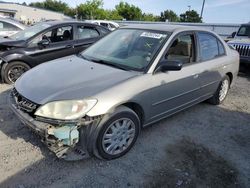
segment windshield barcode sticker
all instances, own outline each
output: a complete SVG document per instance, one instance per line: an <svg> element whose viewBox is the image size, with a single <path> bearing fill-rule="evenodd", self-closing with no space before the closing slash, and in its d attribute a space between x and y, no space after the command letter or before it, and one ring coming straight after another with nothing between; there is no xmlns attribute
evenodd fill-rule
<svg viewBox="0 0 250 188"><path fill-rule="evenodd" d="M166 35L157 33L144 32L139 36L143 37L154 38L159 39L163 37L166 37Z"/></svg>

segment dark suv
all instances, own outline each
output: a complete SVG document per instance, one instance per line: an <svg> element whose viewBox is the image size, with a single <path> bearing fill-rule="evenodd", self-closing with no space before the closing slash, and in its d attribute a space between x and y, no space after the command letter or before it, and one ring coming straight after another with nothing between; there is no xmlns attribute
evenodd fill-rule
<svg viewBox="0 0 250 188"><path fill-rule="evenodd" d="M7 38L1 39L0 42L0 63L1 77L4 82L9 84L13 83L26 71L35 66L48 61L70 55L79 53L105 35L111 31L101 26L84 22L72 21L53 21L51 22L47 22L39 23Z"/></svg>

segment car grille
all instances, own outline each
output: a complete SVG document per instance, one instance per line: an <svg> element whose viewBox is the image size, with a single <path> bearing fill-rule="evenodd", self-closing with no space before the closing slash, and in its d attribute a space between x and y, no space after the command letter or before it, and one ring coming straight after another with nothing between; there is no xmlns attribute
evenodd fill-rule
<svg viewBox="0 0 250 188"><path fill-rule="evenodd" d="M34 114L38 107L38 104L35 103L27 99L18 93L18 92L15 88L12 90L12 94L14 98L16 106L21 110L32 115Z"/></svg>
<svg viewBox="0 0 250 188"><path fill-rule="evenodd" d="M231 44L231 46L232 46L239 52L240 56L246 56L246 57L250 56L250 43L249 45L245 44L247 45L243 44Z"/></svg>

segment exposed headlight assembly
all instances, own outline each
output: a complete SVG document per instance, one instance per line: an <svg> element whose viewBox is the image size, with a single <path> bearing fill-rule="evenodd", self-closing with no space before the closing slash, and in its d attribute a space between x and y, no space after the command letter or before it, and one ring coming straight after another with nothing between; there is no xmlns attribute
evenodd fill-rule
<svg viewBox="0 0 250 188"><path fill-rule="evenodd" d="M94 107L97 102L97 100L95 99L90 99L86 100L75 100L57 101L51 102L44 105L39 108L38 109L35 113L36 116L45 117L53 119L64 120L73 120L82 117Z"/></svg>

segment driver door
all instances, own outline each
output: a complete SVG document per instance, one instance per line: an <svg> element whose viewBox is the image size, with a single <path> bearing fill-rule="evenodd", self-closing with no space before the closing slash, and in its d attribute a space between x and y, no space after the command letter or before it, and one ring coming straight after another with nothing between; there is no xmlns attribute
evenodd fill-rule
<svg viewBox="0 0 250 188"><path fill-rule="evenodd" d="M75 53L73 43L73 28L70 24L66 26L62 26L54 28L40 35L31 41L28 48L27 53L31 59L31 60L37 64L52 60L66 56L71 55ZM38 44L43 40L48 40L50 44L42 46Z"/></svg>
<svg viewBox="0 0 250 188"><path fill-rule="evenodd" d="M178 71L159 72L152 75L152 83L155 87L151 91L150 96L152 96L151 101L151 108L150 121L154 121L170 115L181 110L199 102L200 96L200 88L199 75L201 71L200 65L196 62L197 52L195 39L195 35L192 33L186 33L180 35L175 38L163 57L161 58L164 60L179 61L183 63L182 69Z"/></svg>

